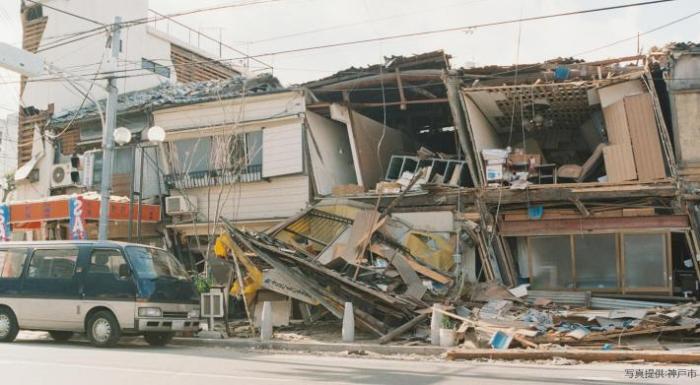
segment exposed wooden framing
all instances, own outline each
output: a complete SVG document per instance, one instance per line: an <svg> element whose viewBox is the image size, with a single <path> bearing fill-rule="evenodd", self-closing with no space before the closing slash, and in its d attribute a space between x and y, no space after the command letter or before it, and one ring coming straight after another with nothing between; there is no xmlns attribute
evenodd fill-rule
<svg viewBox="0 0 700 385"><path fill-rule="evenodd" d="M371 108L382 107L399 106L403 104L408 105L413 105L436 104L444 104L448 103L448 98L440 98L438 99L409 100L394 102L385 102L387 103L380 102L358 103L353 102L352 105L353 108Z"/></svg>
<svg viewBox="0 0 700 385"><path fill-rule="evenodd" d="M240 75L237 71L215 59L208 58L188 49L175 44L171 44L171 59L173 63L177 81L183 83L187 82L222 79L226 79Z"/></svg>
<svg viewBox="0 0 700 385"><path fill-rule="evenodd" d="M403 84L399 68L396 68L395 73L396 73L396 77L397 87L399 92L400 102L400 109L402 110L406 110L407 108L406 101Z"/></svg>
<svg viewBox="0 0 700 385"><path fill-rule="evenodd" d="M576 233L588 233L615 232L623 230L646 230L662 229L684 231L689 228L688 215L658 215L646 217L593 217L577 219L542 220L520 221L506 221L501 224L501 235L508 236L549 235L562 235Z"/></svg>

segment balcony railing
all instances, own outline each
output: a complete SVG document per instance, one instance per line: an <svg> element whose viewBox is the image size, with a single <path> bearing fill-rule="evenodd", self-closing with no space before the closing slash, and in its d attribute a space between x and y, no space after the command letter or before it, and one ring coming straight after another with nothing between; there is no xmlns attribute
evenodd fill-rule
<svg viewBox="0 0 700 385"><path fill-rule="evenodd" d="M236 183L243 183L254 182L262 180L262 165L250 165L242 169L210 170L189 172L185 173L174 173L165 176L165 184L170 189L186 189L204 187L219 185L226 185Z"/></svg>

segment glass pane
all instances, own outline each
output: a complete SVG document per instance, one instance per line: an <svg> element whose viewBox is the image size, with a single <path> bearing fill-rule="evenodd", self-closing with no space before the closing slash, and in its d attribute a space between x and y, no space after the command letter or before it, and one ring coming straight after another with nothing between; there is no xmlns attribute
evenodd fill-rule
<svg viewBox="0 0 700 385"><path fill-rule="evenodd" d="M91 260L90 267L88 271L89 274L112 274L116 277L120 277L120 267L127 264L120 251L116 250L94 250L91 256Z"/></svg>
<svg viewBox="0 0 700 385"><path fill-rule="evenodd" d="M531 284L533 289L544 288L573 288L570 236L547 236L543 237L530 237L530 250L532 261L532 271Z"/></svg>
<svg viewBox="0 0 700 385"><path fill-rule="evenodd" d="M626 287L633 288L667 287L667 282L665 274L666 268L666 243L664 234L624 234L624 282Z"/></svg>
<svg viewBox="0 0 700 385"><path fill-rule="evenodd" d="M614 234L587 234L587 235L574 235L575 249L576 279L577 287L582 288L616 288L618 284L616 243Z"/></svg>
<svg viewBox="0 0 700 385"><path fill-rule="evenodd" d="M29 266L28 277L33 278L62 279L68 279L72 278L74 273L77 259L78 249L55 249L53 250L39 250L35 251L32 258Z"/></svg>
<svg viewBox="0 0 700 385"><path fill-rule="evenodd" d="M255 131L246 133L246 150L248 165L262 165L262 131Z"/></svg>
<svg viewBox="0 0 700 385"><path fill-rule="evenodd" d="M119 148L115 148L113 158L113 174L129 174L135 171L134 169L135 167L133 155L133 147L123 147Z"/></svg>
<svg viewBox="0 0 700 385"><path fill-rule="evenodd" d="M144 279L153 279L161 277L169 277L181 279L188 279L188 276L184 268L174 256L164 251L156 249L143 247L130 246L125 249L131 263L139 278Z"/></svg>
<svg viewBox="0 0 700 385"><path fill-rule="evenodd" d="M200 138L180 140L173 142L171 149L172 162L176 171L185 173L209 170L209 161L211 153L211 138Z"/></svg>
<svg viewBox="0 0 700 385"><path fill-rule="evenodd" d="M9 250L0 250L0 278L18 278L22 273L26 257L27 251L26 249L13 249Z"/></svg>

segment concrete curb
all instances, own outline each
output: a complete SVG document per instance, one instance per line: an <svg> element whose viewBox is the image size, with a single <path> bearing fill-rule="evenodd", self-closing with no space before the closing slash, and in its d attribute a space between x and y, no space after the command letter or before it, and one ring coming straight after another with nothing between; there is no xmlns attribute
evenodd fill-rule
<svg viewBox="0 0 700 385"><path fill-rule="evenodd" d="M171 343L172 345L205 347L224 347L240 349L263 349L287 351L332 352L362 351L385 355L414 355L437 356L447 352L451 349L432 346L405 346L383 345L368 343L336 343L302 342L276 341L262 342L254 338L246 339L237 338L221 339L195 338L175 338Z"/></svg>

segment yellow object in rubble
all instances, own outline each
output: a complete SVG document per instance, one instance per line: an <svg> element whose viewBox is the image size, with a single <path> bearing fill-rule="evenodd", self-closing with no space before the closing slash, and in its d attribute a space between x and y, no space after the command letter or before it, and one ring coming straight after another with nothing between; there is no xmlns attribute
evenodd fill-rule
<svg viewBox="0 0 700 385"><path fill-rule="evenodd" d="M217 257L226 259L229 255L233 258L235 258L242 264L246 271L246 275L243 279L243 285L244 287L243 294L248 305L252 304L258 290L262 287L263 277L262 273L252 262L240 247L231 239L230 235L226 233L222 233L217 239L214 246L214 252ZM231 295L237 297L240 295L240 284L237 278L230 290Z"/></svg>
<svg viewBox="0 0 700 385"><path fill-rule="evenodd" d="M406 235L405 241L405 245L413 256L431 266L441 271L449 271L454 264L453 256L454 246L450 241L439 235L425 232L412 231Z"/></svg>

